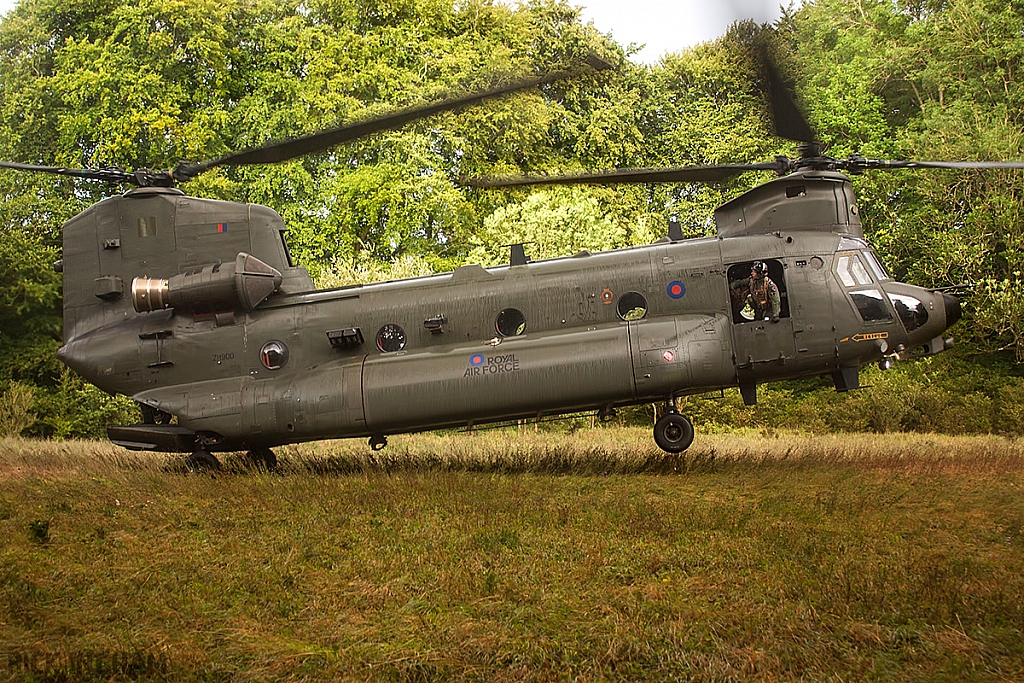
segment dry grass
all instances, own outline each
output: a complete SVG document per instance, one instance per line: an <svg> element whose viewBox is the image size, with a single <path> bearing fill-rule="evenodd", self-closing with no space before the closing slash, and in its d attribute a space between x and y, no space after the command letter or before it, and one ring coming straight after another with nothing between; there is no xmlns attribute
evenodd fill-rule
<svg viewBox="0 0 1024 683"><path fill-rule="evenodd" d="M839 465L868 469L957 474L964 472L993 474L1024 471L1024 440L995 436L950 436L930 434L859 434L813 435L780 431L743 431L699 437L692 447L681 456L669 456L655 446L648 428L615 428L584 429L568 434L509 429L470 433L391 436L389 446L377 453L370 450L363 439L316 442L278 448L281 474L343 475L357 473L420 471L601 475L612 474L664 474L718 470ZM104 471L111 474L126 471L183 472L181 454L133 453L106 442L82 441L40 441L16 438L0 438L0 475L29 476L63 472L74 477L85 472ZM218 455L229 472L242 473L250 469L241 453Z"/></svg>
<svg viewBox="0 0 1024 683"><path fill-rule="evenodd" d="M281 474L248 471L241 456L225 456L225 471L214 476L183 474L179 456L132 454L104 444L0 440L0 556L0 667L7 656L10 680L58 678L83 658L99 664L74 680L603 680L1024 680L1024 447L1006 439L917 436L811 437L757 434L701 437L685 458L665 458L650 442L648 430L599 429L568 435L499 433L395 437L386 451L374 454L360 440L280 448ZM162 666L119 666L126 654L157 657Z"/></svg>

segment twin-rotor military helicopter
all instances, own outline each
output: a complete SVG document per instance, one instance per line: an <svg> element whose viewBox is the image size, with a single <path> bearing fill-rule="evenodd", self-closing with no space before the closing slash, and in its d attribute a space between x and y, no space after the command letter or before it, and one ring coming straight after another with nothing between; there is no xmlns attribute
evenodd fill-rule
<svg viewBox="0 0 1024 683"><path fill-rule="evenodd" d="M108 428L111 441L130 449L189 453L193 465L218 467L214 452L242 450L267 467L276 465L275 446L320 439L366 437L374 450L385 447L388 435L594 410L605 420L620 406L663 401L667 409L654 426L655 443L670 454L684 451L694 439L693 425L676 410L676 397L738 386L746 404L756 403L758 383L829 374L840 392L857 388L860 365L942 352L953 343L942 334L961 317L959 301L948 293L893 281L864 239L858 207L847 173L890 168L1024 168L1024 163L891 161L821 156L809 126L768 59L764 72L776 134L802 143L800 158L757 163L468 180L473 187L587 183L714 182L748 171L775 171L779 174L716 209L717 236L685 240L677 223L652 245L530 262L517 244L506 267L467 265L445 274L317 291L304 268L291 261L283 219L268 207L190 197L173 186L215 167L280 162L445 111L571 76L564 72L460 97L162 172L59 168L0 161L0 167L133 184L138 188L102 201L69 220L63 227L64 339L58 358L103 391L130 396L142 407L142 423ZM771 280L772 302L766 309L764 276ZM592 58L586 72L608 67Z"/></svg>

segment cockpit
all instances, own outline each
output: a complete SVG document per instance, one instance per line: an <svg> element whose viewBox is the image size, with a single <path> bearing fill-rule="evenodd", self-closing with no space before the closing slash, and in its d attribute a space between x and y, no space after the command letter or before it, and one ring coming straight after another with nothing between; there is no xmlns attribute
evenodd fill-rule
<svg viewBox="0 0 1024 683"><path fill-rule="evenodd" d="M930 335L940 332L960 319L960 303L948 294L898 282L892 279L878 258L865 243L858 239L844 238L841 242L834 261L835 274L844 291L867 329L892 323L894 312L907 334L911 346L926 342L921 348L927 353L934 353L952 343L939 337L928 339Z"/></svg>
<svg viewBox="0 0 1024 683"><path fill-rule="evenodd" d="M882 284L892 279L875 254L858 240L844 239L839 248L851 248L847 251L838 251L835 262L835 272L863 322L867 324L890 322L894 311L908 333L925 326L929 319L928 309L921 299L906 293L888 292Z"/></svg>

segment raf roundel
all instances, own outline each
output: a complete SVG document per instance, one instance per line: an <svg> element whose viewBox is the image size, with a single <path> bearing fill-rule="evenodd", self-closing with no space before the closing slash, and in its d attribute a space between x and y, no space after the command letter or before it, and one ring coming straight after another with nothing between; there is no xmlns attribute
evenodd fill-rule
<svg viewBox="0 0 1024 683"><path fill-rule="evenodd" d="M676 299L682 298L686 292L686 286L681 282L677 280L670 283L669 284L666 291L671 298Z"/></svg>
<svg viewBox="0 0 1024 683"><path fill-rule="evenodd" d="M475 367L479 366L483 364L485 359L482 354L474 354L470 359L470 364Z"/></svg>

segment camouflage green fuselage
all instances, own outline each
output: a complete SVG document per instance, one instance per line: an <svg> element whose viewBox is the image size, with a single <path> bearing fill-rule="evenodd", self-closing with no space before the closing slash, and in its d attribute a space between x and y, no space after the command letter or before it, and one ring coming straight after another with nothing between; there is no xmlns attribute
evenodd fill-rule
<svg viewBox="0 0 1024 683"><path fill-rule="evenodd" d="M191 198L172 190L151 189L105 200L65 225L65 342L60 358L96 386L170 414L216 449L252 448L326 438L389 434L650 402L727 387L836 372L935 341L948 325L941 294L893 281L862 266L872 258L855 224L812 226L672 242L493 268L469 265L447 274L315 292L304 270L290 264L279 215L263 207ZM278 291L251 310L225 299L138 314L128 290L133 278L168 278L206 265L232 262L239 253L252 254L282 274ZM754 259L769 262L783 293L783 317L777 322L744 318L729 285ZM907 300L920 302L925 320L908 333L905 314L893 306ZM844 283L851 261L868 271L867 282ZM879 293L878 310L864 314L863 291ZM500 329L507 320L511 309L518 314L513 329Z"/></svg>

